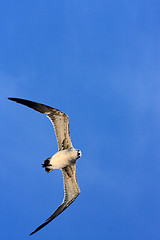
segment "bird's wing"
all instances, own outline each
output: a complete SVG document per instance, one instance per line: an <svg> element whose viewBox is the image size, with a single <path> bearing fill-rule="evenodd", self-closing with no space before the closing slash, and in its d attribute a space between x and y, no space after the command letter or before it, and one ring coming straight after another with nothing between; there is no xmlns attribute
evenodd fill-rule
<svg viewBox="0 0 160 240"><path fill-rule="evenodd" d="M58 144L58 147L59 151L72 147L73 147L72 144L70 137L69 126L69 117L64 113L59 110L46 105L23 99L17 98L8 98L8 99L16 102L27 106L41 113L43 113L47 114L47 115L51 121L54 127L57 140Z"/></svg>
<svg viewBox="0 0 160 240"><path fill-rule="evenodd" d="M49 223L61 213L76 199L80 192L80 190L77 182L76 173L76 164L75 164L68 166L62 169L64 186L64 194L65 192L64 198L62 203L52 215L41 225L33 231L30 235L32 235L41 229Z"/></svg>

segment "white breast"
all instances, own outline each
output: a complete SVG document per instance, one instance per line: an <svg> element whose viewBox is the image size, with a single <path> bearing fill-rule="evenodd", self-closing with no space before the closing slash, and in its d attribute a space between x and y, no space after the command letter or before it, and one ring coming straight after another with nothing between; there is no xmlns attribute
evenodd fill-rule
<svg viewBox="0 0 160 240"><path fill-rule="evenodd" d="M60 151L53 155L50 161L51 166L52 164L53 169L61 169L75 162L76 162L77 158L77 152L73 147L72 149L68 149Z"/></svg>

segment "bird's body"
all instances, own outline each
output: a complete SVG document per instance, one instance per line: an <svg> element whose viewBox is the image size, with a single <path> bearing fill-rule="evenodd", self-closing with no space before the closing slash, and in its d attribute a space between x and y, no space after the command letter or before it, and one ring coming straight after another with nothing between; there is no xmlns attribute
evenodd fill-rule
<svg viewBox="0 0 160 240"><path fill-rule="evenodd" d="M67 149L59 151L52 156L52 157L45 160L43 165L48 164L45 167L47 172L50 172L55 169L62 169L72 164L75 164L77 159L78 158L82 155L81 154L80 150L77 150L73 148L68 148L70 149Z"/></svg>
<svg viewBox="0 0 160 240"><path fill-rule="evenodd" d="M76 198L79 195L80 191L77 181L76 174L76 163L77 159L81 157L81 151L74 148L73 147L70 137L69 126L69 117L64 113L59 110L46 105L27 100L23 99L15 98L8 98L8 99L27 106L41 113L46 114L53 124L58 144L58 152L51 157L45 160L42 165L48 173L55 169L61 169L63 175L64 189L65 195L62 203L57 209L46 221L33 231L30 235L31 235L43 228L45 226L66 209Z"/></svg>

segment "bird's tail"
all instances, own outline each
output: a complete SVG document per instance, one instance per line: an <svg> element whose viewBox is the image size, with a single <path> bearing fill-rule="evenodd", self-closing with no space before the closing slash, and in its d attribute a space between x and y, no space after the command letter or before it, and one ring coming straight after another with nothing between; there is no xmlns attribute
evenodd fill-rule
<svg viewBox="0 0 160 240"><path fill-rule="evenodd" d="M53 170L52 165L50 162L51 158L47 158L44 162L44 164L42 164L42 167L44 167L46 172L48 173L52 171Z"/></svg>

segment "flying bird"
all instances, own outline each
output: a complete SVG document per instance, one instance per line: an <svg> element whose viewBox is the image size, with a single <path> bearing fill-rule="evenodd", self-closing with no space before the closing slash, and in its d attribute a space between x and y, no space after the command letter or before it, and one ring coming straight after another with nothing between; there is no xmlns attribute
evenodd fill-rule
<svg viewBox="0 0 160 240"><path fill-rule="evenodd" d="M59 110L46 105L31 101L23 99L17 98L8 98L8 99L27 106L41 113L46 114L53 124L57 140L58 146L58 152L51 157L46 159L42 165L47 173L48 173L55 169L62 169L64 188L64 196L63 201L53 214L42 224L33 231L30 235L32 235L41 229L49 223L61 213L76 199L80 192L80 189L77 182L76 173L76 163L77 159L81 157L81 151L74 148L71 141L69 129L69 117L64 113Z"/></svg>

